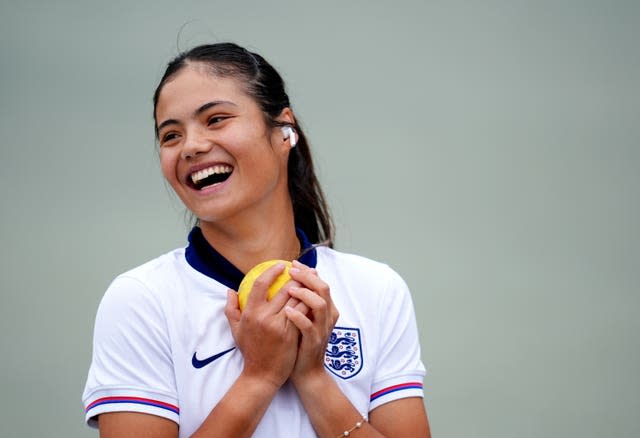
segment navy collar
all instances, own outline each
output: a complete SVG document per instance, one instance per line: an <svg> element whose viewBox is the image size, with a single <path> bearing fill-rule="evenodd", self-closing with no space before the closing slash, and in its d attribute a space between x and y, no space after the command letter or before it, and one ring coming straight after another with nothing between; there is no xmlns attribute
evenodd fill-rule
<svg viewBox="0 0 640 438"><path fill-rule="evenodd" d="M189 244L186 249L185 254L186 259L190 266L201 273L223 284L228 287L237 291L244 275L240 270L225 258L211 246L205 238L200 228L196 225L189 234L188 238ZM302 263L310 267L315 268L317 263L317 255L315 247L310 243L304 232L300 229L296 227L296 233L301 244L302 254L298 260Z"/></svg>

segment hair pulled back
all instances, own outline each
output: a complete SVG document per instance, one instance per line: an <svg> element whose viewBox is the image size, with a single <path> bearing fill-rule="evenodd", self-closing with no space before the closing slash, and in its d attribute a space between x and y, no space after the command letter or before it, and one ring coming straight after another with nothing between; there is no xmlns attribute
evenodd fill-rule
<svg viewBox="0 0 640 438"><path fill-rule="evenodd" d="M276 119L290 104L283 80L277 71L261 56L233 43L228 42L196 46L191 50L181 53L169 63L153 97L156 138L158 137L156 111L159 95L166 82L188 65L195 63L207 66L213 76L236 79L244 88L246 93L255 100L263 112L267 123L272 127L283 126L290 126L294 128L299 138L295 148L291 149L288 160L288 189L293 205L295 224L303 230L312 243L321 243L332 247L334 229L327 203L315 173L310 148L304 133L299 125L281 122Z"/></svg>

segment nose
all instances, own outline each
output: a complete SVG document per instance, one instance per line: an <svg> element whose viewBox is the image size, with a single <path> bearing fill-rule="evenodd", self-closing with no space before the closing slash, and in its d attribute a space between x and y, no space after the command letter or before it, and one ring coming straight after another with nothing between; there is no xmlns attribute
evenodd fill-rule
<svg viewBox="0 0 640 438"><path fill-rule="evenodd" d="M192 131L187 133L186 138L183 144L183 148L181 152L181 158L188 160L194 158L198 155L206 153L212 149L212 143L207 137L197 130Z"/></svg>

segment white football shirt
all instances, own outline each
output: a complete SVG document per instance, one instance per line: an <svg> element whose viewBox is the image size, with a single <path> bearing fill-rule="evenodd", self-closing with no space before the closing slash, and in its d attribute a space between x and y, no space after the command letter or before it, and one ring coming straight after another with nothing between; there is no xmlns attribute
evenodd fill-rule
<svg viewBox="0 0 640 438"><path fill-rule="evenodd" d="M83 397L87 423L97 427L96 418L100 413L122 411L139 412L162 416L178 423L181 438L194 433L239 375L243 366L243 357L235 345L224 312L227 288L237 289L243 274L209 245L197 227L189 234L189 247L175 250L117 277L109 287L101 301L95 323L93 357ZM317 269L319 276L330 286L332 299L341 314L325 352L325 366L354 406L364 415L384 403L406 397L422 397L425 369L421 361L417 330L411 297L405 282L386 265L357 256L346 254L324 247L317 247L300 257L302 262ZM255 431L254 437L315 436L314 430L293 386L287 383L278 392ZM310 247L303 232L297 231L304 248Z"/></svg>

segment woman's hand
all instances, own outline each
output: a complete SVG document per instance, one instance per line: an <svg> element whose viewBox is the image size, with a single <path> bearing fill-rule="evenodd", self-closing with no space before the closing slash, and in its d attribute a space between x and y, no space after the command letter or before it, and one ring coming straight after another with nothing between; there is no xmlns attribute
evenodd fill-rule
<svg viewBox="0 0 640 438"><path fill-rule="evenodd" d="M257 377L268 381L278 388L289 378L296 361L299 333L297 327L286 317L285 310L286 305L296 305L296 301L292 301L288 293L289 288L299 287L300 283L293 281L288 283L269 301L267 297L268 288L284 269L284 264L278 264L268 269L255 280L252 290L247 300L247 304L242 312L239 308L237 294L233 290L229 290L225 314L229 322L232 334L237 345L243 356L244 362L243 374L249 377Z"/></svg>
<svg viewBox="0 0 640 438"><path fill-rule="evenodd" d="M324 360L328 340L339 315L338 311L331 299L329 287L324 281L319 278L315 269L310 268L295 260L289 272L294 280L301 284L301 287L293 287L289 289L290 296L301 301L297 307L285 307L286 316L300 332L301 338L299 344L295 365L291 374L291 379L295 386L298 386L297 382L309 376L321 376L325 373Z"/></svg>

